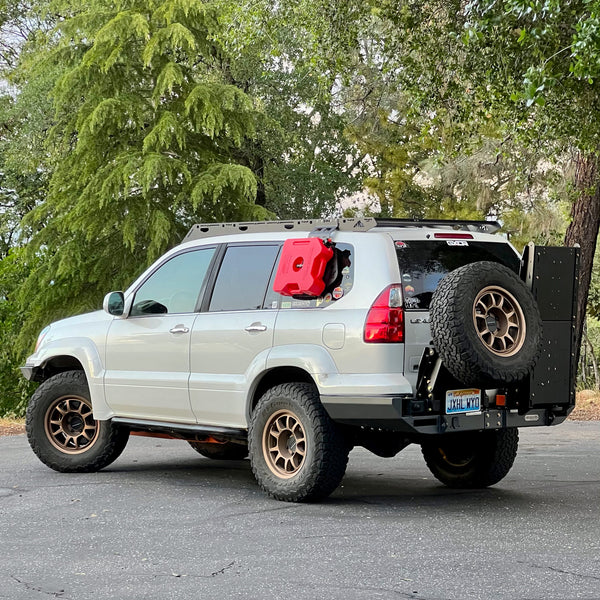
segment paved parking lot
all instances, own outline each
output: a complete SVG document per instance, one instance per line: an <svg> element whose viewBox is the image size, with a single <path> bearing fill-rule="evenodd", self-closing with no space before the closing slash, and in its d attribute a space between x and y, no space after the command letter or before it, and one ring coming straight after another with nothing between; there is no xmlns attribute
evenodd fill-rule
<svg viewBox="0 0 600 600"><path fill-rule="evenodd" d="M65 475L49 470L30 452L24 435L0 438L0 598L14 600L59 598L72 600L101 599L359 599L543 599L600 598L600 423L569 423L553 428L522 430L519 457L509 476L494 488L477 492L447 490L429 475L417 447L408 448L393 459L380 459L359 448L353 451L342 487L324 503L309 505L285 504L265 498L254 483L248 461L223 463L202 458L183 442L134 437L120 459L108 469L97 474Z"/></svg>

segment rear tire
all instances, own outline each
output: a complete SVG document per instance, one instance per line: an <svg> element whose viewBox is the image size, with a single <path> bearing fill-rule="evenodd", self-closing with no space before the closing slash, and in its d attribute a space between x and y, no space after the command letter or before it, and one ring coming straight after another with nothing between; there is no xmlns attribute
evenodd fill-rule
<svg viewBox="0 0 600 600"><path fill-rule="evenodd" d="M243 444L238 444L228 441L220 443L192 442L194 441L188 443L198 453L207 458L215 460L244 460L248 455L248 446Z"/></svg>
<svg viewBox="0 0 600 600"><path fill-rule="evenodd" d="M92 415L92 406L86 377L82 371L70 371L60 373L43 382L33 395L29 403L26 416L26 428L28 440L33 451L44 464L59 472L95 472L111 464L123 451L128 441L129 430L119 427L108 421L95 420Z"/></svg>
<svg viewBox="0 0 600 600"><path fill-rule="evenodd" d="M449 434L443 437L422 444L422 452L426 463L430 471L439 481L452 488L485 488L499 482L508 474L514 462L518 447L518 429L511 429Z"/></svg>
<svg viewBox="0 0 600 600"><path fill-rule="evenodd" d="M254 410L249 426L249 447L252 469L259 485L267 494L276 499L293 502L312 501L324 498L336 489L343 478L348 460L349 448L342 434L326 412L314 385L306 383L290 383L275 386L265 393Z"/></svg>

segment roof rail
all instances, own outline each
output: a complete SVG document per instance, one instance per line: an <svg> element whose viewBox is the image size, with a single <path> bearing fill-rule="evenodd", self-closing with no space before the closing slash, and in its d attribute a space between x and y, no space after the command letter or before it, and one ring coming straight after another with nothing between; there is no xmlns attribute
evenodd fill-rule
<svg viewBox="0 0 600 600"><path fill-rule="evenodd" d="M243 233L256 233L290 231L324 232L333 230L348 231L365 231L378 227L407 228L428 228L462 230L474 232L493 233L499 230L502 226L496 221L428 220L394 219L386 219L367 217L359 217L357 218L342 218L295 220L265 221L197 224L190 229L182 242L186 242L198 239Z"/></svg>
<svg viewBox="0 0 600 600"><path fill-rule="evenodd" d="M222 223L209 223L193 225L182 242L186 242L198 239L241 233L256 233L290 231L306 231L311 232L317 229L337 229L343 231L365 231L376 226L375 219L368 217L363 218L345 218L321 219L266 221Z"/></svg>
<svg viewBox="0 0 600 600"><path fill-rule="evenodd" d="M420 220L388 218L376 218L376 227L415 227L441 229L463 230L472 232L487 233L495 233L503 226L497 221L445 220Z"/></svg>

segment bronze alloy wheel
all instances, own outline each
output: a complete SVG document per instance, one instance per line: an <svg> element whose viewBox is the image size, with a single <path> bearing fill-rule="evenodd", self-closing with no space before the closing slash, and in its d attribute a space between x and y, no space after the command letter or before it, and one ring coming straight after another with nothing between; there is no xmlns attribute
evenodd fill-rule
<svg viewBox="0 0 600 600"><path fill-rule="evenodd" d="M487 349L494 354L503 357L514 356L522 347L525 339L526 329L526 324L523 312L517 300L506 290L498 286L488 286L481 290L475 299L473 306L473 318L477 334Z"/></svg>
<svg viewBox="0 0 600 600"><path fill-rule="evenodd" d="M100 429L99 422L93 418L91 404L87 399L74 395L60 397L51 403L45 415L44 424L46 434L52 445L60 451L67 454L80 454L90 449L97 440Z"/></svg>
<svg viewBox="0 0 600 600"><path fill-rule="evenodd" d="M268 420L263 430L262 441L263 454L268 467L279 478L288 479L296 475L303 466L306 453L306 436L302 424L296 415L288 410L281 410L274 413Z"/></svg>

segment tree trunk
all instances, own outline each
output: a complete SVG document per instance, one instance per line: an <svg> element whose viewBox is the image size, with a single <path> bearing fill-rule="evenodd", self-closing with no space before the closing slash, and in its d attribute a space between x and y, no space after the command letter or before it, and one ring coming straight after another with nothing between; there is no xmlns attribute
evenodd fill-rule
<svg viewBox="0 0 600 600"><path fill-rule="evenodd" d="M587 327L585 327L584 332L584 336L586 347L590 354L594 375L594 389L599 391L600 387L600 376L598 367L598 363L596 358L594 349L587 332Z"/></svg>
<svg viewBox="0 0 600 600"><path fill-rule="evenodd" d="M580 256L579 287L577 302L576 339L577 365L578 360L585 317L588 294L590 286L593 262L600 225L600 179L599 158L594 154L583 154L579 153L575 160L575 188L577 192L577 196L573 204L571 214L572 219L565 236L565 246L573 246L578 243L581 247Z"/></svg>

